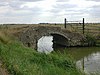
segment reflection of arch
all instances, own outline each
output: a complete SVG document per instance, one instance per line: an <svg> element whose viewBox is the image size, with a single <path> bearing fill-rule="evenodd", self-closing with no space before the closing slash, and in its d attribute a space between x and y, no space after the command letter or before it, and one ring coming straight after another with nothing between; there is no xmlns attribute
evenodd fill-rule
<svg viewBox="0 0 100 75"><path fill-rule="evenodd" d="M37 49L39 52L43 52L48 53L52 51L53 51L53 44L52 39L53 41L53 36L43 36L38 40L37 45Z"/></svg>

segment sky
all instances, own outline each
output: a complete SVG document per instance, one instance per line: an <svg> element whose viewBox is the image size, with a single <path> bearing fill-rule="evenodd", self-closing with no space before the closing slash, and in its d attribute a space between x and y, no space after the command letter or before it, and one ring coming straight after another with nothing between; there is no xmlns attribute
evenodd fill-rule
<svg viewBox="0 0 100 75"><path fill-rule="evenodd" d="M27 24L48 23L62 23L64 22L64 18L68 19L66 20L69 21L77 21L81 22L83 17L84 19L85 17L85 22L90 22L94 23L92 22L98 22L96 23L100 22L100 0L0 0L0 24L8 23L12 24L16 23L14 24L24 24L22 23Z"/></svg>

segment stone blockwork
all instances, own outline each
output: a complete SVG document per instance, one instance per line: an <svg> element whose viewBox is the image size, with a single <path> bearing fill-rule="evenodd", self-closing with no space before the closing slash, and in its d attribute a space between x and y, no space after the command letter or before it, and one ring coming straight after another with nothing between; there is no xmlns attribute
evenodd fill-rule
<svg viewBox="0 0 100 75"><path fill-rule="evenodd" d="M45 36L52 35L53 37L53 41L54 43L66 46L80 46L84 43L82 42L85 41L85 37L82 35L78 33L73 33L67 30L62 29L59 27L55 27L43 26L40 26L36 27L30 27L25 30L24 31L20 33L19 37L20 41L22 41L24 45L29 47L36 48L37 47L37 43L39 39L43 36Z"/></svg>

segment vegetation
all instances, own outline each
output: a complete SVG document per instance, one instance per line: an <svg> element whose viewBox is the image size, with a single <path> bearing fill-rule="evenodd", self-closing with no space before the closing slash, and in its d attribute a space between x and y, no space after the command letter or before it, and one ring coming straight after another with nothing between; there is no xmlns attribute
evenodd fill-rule
<svg viewBox="0 0 100 75"><path fill-rule="evenodd" d="M69 55L65 54L62 55L62 54L54 52L50 54L46 55L46 54L35 52L37 51L30 49L32 48L27 48L23 46L20 42L13 40L7 36L7 34L0 32L0 59L4 64L1 66L5 66L11 75L83 75L83 73L79 70L76 68L74 60L73 62L71 58Z"/></svg>
<svg viewBox="0 0 100 75"><path fill-rule="evenodd" d="M14 40L14 38L8 36L14 33L19 32L25 29L27 27L24 25L3 25L5 26L0 26L0 61L4 62L2 66L6 67L10 74L15 75L83 75L85 74L81 72L81 71L77 69L75 63L72 59L67 53L63 54L54 52L50 54L46 55L46 54L39 53L34 50L30 48L25 47L19 42ZM75 31L79 29L80 27L81 29L81 25L77 26L77 24L75 28L75 24L71 25L68 25L66 29L69 29L71 31L75 30ZM87 38L87 42L91 42L94 45L96 41L95 38L88 35ZM96 32L92 34L98 33L95 35L100 35L100 34L98 34L100 31L100 29L96 31L97 30L93 29L93 32ZM94 28L99 28L100 25L99 24L94 26L96 27ZM89 28L87 32L86 30L85 33L89 33L90 35ZM94 25L88 25L91 26L86 28L88 28L92 27L92 29ZM63 28L63 24L61 25L58 26ZM80 28L80 32L82 31ZM100 41L97 42L100 43ZM50 26L52 26L51 24ZM6 33L7 32L9 33Z"/></svg>
<svg viewBox="0 0 100 75"><path fill-rule="evenodd" d="M88 46L96 46L96 41L95 37L94 37L90 35L86 35L86 41L88 44Z"/></svg>

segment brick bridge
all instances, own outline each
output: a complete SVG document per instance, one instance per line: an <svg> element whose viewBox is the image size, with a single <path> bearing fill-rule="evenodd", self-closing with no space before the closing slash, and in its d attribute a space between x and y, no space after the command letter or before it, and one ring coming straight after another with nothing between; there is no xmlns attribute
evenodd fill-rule
<svg viewBox="0 0 100 75"><path fill-rule="evenodd" d="M52 35L53 37L53 43L58 44L64 46L79 46L83 44L82 42L84 41L85 37L82 35L78 33L74 33L67 30L61 29L60 27L56 27L44 26L40 26L36 27L29 27L25 30L22 32L21 33L19 37L20 41L22 41L24 45L29 47L36 48L37 47L37 43L39 39L43 36L47 36Z"/></svg>

